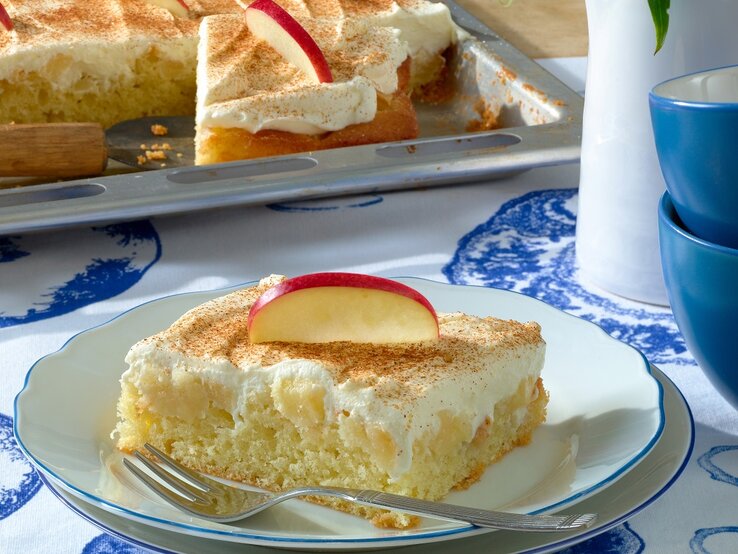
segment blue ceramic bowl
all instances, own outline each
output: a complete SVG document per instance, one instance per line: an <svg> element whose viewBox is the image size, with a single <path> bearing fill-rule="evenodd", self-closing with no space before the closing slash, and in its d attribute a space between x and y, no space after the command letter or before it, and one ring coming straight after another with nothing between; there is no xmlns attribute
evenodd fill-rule
<svg viewBox="0 0 738 554"><path fill-rule="evenodd" d="M696 237L687 231L678 216L669 193L665 192L659 204L659 237L662 265L667 291L676 321L690 351L705 374L725 399L738 409L738 249L732 249L711 243Z"/></svg>
<svg viewBox="0 0 738 554"><path fill-rule="evenodd" d="M656 147L664 179L678 213L687 228L700 238L731 248L738 248L738 66L730 66L679 77L657 85L650 93L649 100Z"/></svg>

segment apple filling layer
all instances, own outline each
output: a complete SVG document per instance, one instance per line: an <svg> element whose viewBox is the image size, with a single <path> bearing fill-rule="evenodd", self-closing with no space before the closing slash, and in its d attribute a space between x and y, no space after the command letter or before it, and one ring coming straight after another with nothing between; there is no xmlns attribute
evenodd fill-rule
<svg viewBox="0 0 738 554"><path fill-rule="evenodd" d="M213 300L188 312L166 330L135 345L129 353L118 408L117 445L129 453L149 441L191 468L275 490L310 484L376 489L428 499L441 499L455 487L464 487L474 482L492 462L517 445L527 443L533 430L544 420L547 396L540 379L545 347L538 325L456 314L438 314L440 337L437 341L388 345L345 343L249 343L247 318L251 305L275 280ZM329 502L332 506L373 520L376 525L402 528L415 524L415 517L348 504Z"/></svg>

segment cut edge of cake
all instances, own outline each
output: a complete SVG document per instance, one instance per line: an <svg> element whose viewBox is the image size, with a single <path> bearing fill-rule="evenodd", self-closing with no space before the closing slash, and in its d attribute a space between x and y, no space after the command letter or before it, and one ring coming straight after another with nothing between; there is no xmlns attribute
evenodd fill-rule
<svg viewBox="0 0 738 554"><path fill-rule="evenodd" d="M149 115L188 115L194 113L195 102L196 22L171 16L168 12L141 0L118 0L92 5L74 0L68 0L52 5L28 1L8 4L15 23L14 33L0 33L0 92L2 99L0 122L31 123L68 121L97 122L109 126L122 120Z"/></svg>

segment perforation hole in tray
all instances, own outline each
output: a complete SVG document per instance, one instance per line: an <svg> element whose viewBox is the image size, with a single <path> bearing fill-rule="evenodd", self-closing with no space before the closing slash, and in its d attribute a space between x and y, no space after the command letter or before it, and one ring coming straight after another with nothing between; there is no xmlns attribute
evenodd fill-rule
<svg viewBox="0 0 738 554"><path fill-rule="evenodd" d="M14 207L39 203L82 198L96 196L105 192L106 188L104 185L95 183L80 184L47 189L35 190L9 190L0 194L0 208L7 207Z"/></svg>
<svg viewBox="0 0 738 554"><path fill-rule="evenodd" d="M475 136L466 138L453 137L428 141L385 146L377 149L377 154L383 157L396 158L437 155L484 149L508 147L522 142L519 136L508 134L499 133L495 134Z"/></svg>
<svg viewBox="0 0 738 554"><path fill-rule="evenodd" d="M299 157L290 159L269 161L263 160L253 160L245 162L230 163L225 165L203 168L198 168L179 170L166 176L169 181L182 184L192 184L236 178L246 178L311 169L318 165L318 161L308 157Z"/></svg>

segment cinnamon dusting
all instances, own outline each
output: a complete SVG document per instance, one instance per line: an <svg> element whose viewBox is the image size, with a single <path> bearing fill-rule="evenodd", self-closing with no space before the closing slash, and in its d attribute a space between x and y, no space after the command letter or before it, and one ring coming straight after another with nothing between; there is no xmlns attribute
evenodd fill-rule
<svg viewBox="0 0 738 554"><path fill-rule="evenodd" d="M404 402L409 397L423 396L426 389L441 380L453 380L478 375L481 383L489 368L486 361L497 356L539 347L542 343L539 324L502 320L490 317L480 318L459 313L439 314L440 340L432 342L388 345L341 342L315 344L299 343L273 343L249 344L247 323L249 307L266 288L254 287L240 290L202 305L184 315L168 329L145 340L159 348L176 351L188 357L227 360L235 366L245 368L256 366L268 367L287 360L309 360L323 365L338 385L350 381L362 386L373 387L380 398L389 403Z"/></svg>

